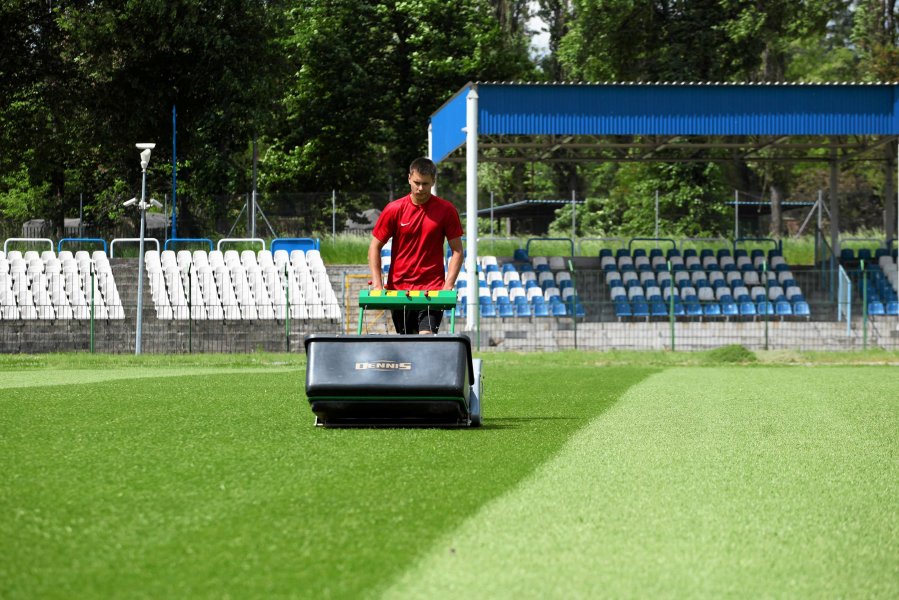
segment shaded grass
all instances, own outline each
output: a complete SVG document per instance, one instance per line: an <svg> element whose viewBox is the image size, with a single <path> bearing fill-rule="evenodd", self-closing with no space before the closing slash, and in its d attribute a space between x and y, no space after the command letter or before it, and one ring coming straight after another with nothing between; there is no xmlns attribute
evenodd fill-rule
<svg viewBox="0 0 899 600"><path fill-rule="evenodd" d="M0 592L2 597L88 597L136 594L159 597L303 595L352 597L382 588L442 534L461 524L485 503L511 489L563 446L571 435L612 404L629 387L654 371L650 366L595 369L591 363L565 364L554 357L544 363L533 357L490 359L485 368L485 427L479 430L325 430L313 428L311 412L302 396L303 370L288 366L258 372L210 374L210 363L228 369L240 363L233 357L112 357L108 362L78 354L75 361L86 378L92 369L137 371L133 367L180 363L185 375L41 387L43 370L65 362L62 356L27 362L35 377L33 387L0 389L0 471L5 479L0 494ZM191 375L195 363L205 367L199 375Z"/></svg>

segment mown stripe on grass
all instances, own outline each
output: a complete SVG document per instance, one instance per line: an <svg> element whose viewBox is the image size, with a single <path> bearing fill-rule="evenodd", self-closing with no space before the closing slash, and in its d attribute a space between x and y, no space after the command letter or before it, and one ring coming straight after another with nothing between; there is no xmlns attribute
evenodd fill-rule
<svg viewBox="0 0 899 600"><path fill-rule="evenodd" d="M127 379L176 377L210 375L236 373L274 373L283 372L288 369L296 371L296 367L253 367L249 368L203 367L174 368L153 366L151 367L128 367L102 370L88 369L7 371L0 372L0 389L85 384Z"/></svg>
<svg viewBox="0 0 899 600"><path fill-rule="evenodd" d="M485 427L478 430L323 430L312 427L312 415L302 393L303 373L245 373L112 381L92 384L0 390L0 467L5 483L0 494L0 597L105 597L135 593L152 597L294 596L317 597L354 597L383 588L442 536L523 479L560 448L574 432L612 405L627 388L655 371L625 367L604 369L549 360L508 358L489 362L485 370Z"/></svg>
<svg viewBox="0 0 899 600"><path fill-rule="evenodd" d="M384 594L385 598L804 597L899 598L899 401L896 396L899 380L895 368L691 368L669 369L632 388L618 403L577 434L560 453L515 490L488 505L457 530L444 537Z"/></svg>

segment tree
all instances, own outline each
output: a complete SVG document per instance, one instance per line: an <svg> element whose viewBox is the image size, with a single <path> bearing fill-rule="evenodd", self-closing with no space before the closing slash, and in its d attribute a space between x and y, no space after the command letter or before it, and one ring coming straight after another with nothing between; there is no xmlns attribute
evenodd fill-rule
<svg viewBox="0 0 899 600"><path fill-rule="evenodd" d="M105 190L120 188L129 181L135 190L140 178L135 142L151 140L160 144L154 152L154 172L163 177L151 187L165 189L170 170L158 167L170 159L171 107L179 105L179 156L187 156L193 168L181 171L194 195L191 211L205 220L224 210L209 200L213 193L230 189L243 176L233 167L256 131L264 127L281 62L275 52L280 11L276 2L259 3L254 0L222 0L211 2L147 0L134 4L98 0L88 3L64 2L48 5L31 2L16 4L4 3L2 15L4 58L0 79L6 92L0 111L0 122L10 158L3 165L4 172L18 171L14 163L27 164L31 187L37 189L49 182L53 199L45 206L30 209L60 223L81 192L91 199ZM110 204L94 212L117 214L119 198L105 196Z"/></svg>
<svg viewBox="0 0 899 600"><path fill-rule="evenodd" d="M524 33L500 27L495 7L481 0L414 0L361 3L349 0L314 0L291 12L291 32L284 44L295 74L283 97L284 127L273 132L272 145L265 157L264 174L267 190L305 189L385 189L402 187L409 161L427 152L427 119L450 95L470 80L514 78L530 70Z"/></svg>

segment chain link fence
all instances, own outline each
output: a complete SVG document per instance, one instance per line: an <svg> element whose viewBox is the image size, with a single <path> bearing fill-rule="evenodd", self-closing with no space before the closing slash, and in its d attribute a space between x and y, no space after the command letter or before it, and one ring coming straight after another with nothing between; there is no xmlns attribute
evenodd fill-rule
<svg viewBox="0 0 899 600"><path fill-rule="evenodd" d="M457 306L456 331L468 334L479 351L634 350L693 351L738 344L753 350L899 350L899 317L894 306L872 315L860 272L850 272L853 294L841 296L828 270L793 270L808 299L808 316L787 315L756 309L754 314L723 315L721 302L699 302L699 314L675 314L673 302L642 314L622 315L600 271L583 270L576 273L577 298L557 314L510 316L502 311L469 313L469 306ZM328 285L315 281L317 289L332 289L333 295L305 292L313 282L295 282L305 293L293 294L289 273L281 280L232 285L234 297L220 297L212 309L199 276L188 273L176 280L160 272L145 280L142 323L141 352L149 353L236 352L303 352L303 338L310 333L355 333L359 324L358 293L367 283L364 266L336 266L328 268ZM130 353L135 351L137 304L136 265L114 264L115 273L96 269L79 272L0 274L0 353L78 352ZM388 313L368 310L361 325L363 333L392 332ZM158 290L181 283L182 294L167 295L175 300L161 304ZM274 292L261 299L262 285ZM445 319L442 331L449 331L449 319Z"/></svg>

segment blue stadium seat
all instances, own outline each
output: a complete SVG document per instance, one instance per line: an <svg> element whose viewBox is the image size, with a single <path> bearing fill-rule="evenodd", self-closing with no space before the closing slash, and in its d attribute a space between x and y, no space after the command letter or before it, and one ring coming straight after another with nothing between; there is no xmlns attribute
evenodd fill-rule
<svg viewBox="0 0 899 600"><path fill-rule="evenodd" d="M577 301L572 302L570 298L569 301L565 303L566 312L568 316L585 317L586 313L585 308L581 302Z"/></svg>
<svg viewBox="0 0 899 600"><path fill-rule="evenodd" d="M648 303L644 300L634 300L632 307L632 315L635 317L650 317L650 312Z"/></svg>
<svg viewBox="0 0 899 600"><path fill-rule="evenodd" d="M703 312L704 316L721 316L721 306L716 302L706 302L703 306Z"/></svg>
<svg viewBox="0 0 899 600"><path fill-rule="evenodd" d="M885 312L887 315L894 316L899 315L899 301L892 300L886 303L885 306Z"/></svg>
<svg viewBox="0 0 899 600"><path fill-rule="evenodd" d="M721 314L724 316L739 316L739 309L736 303L732 300L723 300L720 302L721 306Z"/></svg>
<svg viewBox="0 0 899 600"><path fill-rule="evenodd" d="M514 317L523 317L527 318L531 316L531 309L529 304L525 301L526 302L515 302L513 306L514 308Z"/></svg>
<svg viewBox="0 0 899 600"><path fill-rule="evenodd" d="M668 317L668 307L661 299L650 301L650 315L653 317Z"/></svg>
<svg viewBox="0 0 899 600"><path fill-rule="evenodd" d="M510 318L515 316L514 312L514 308L512 304L508 302L500 302L496 305L498 316L502 318Z"/></svg>
<svg viewBox="0 0 899 600"><path fill-rule="evenodd" d="M552 301L549 303L550 311L551 315L555 317L562 317L566 316L566 309L564 304L560 301Z"/></svg>
<svg viewBox="0 0 899 600"><path fill-rule="evenodd" d="M868 303L868 315L875 316L882 316L886 314L885 308L882 302L878 301L872 301Z"/></svg>
<svg viewBox="0 0 899 600"><path fill-rule="evenodd" d="M855 258L853 250L850 248L842 248L840 254L840 260L844 262L852 262Z"/></svg>
<svg viewBox="0 0 899 600"><path fill-rule="evenodd" d="M794 316L799 316L810 317L810 308L808 303L804 300L798 300L793 302L792 308Z"/></svg>
<svg viewBox="0 0 899 600"><path fill-rule="evenodd" d="M701 304L696 300L685 300L684 304L686 316L693 317L700 317L703 313Z"/></svg>
<svg viewBox="0 0 899 600"><path fill-rule="evenodd" d="M741 316L755 316L757 313L756 306L753 302L749 301L739 301L739 311Z"/></svg>
<svg viewBox="0 0 899 600"><path fill-rule="evenodd" d="M775 311L774 306L770 301L763 301L757 303L757 313L760 315L767 315L771 316L775 315Z"/></svg>
<svg viewBox="0 0 899 600"><path fill-rule="evenodd" d="M632 317L632 312L629 303L625 300L615 301L615 313L617 318L623 318Z"/></svg>
<svg viewBox="0 0 899 600"><path fill-rule="evenodd" d="M791 303L785 300L779 300L775 302L775 314L778 316L792 316L793 313Z"/></svg>
<svg viewBox="0 0 899 600"><path fill-rule="evenodd" d="M530 261L528 254L526 250L522 248L516 248L513 253L513 260L518 261Z"/></svg>
<svg viewBox="0 0 899 600"><path fill-rule="evenodd" d="M496 317L497 315L496 307L490 298L486 296L481 296L479 300L479 304L480 314L481 317L490 318Z"/></svg>

